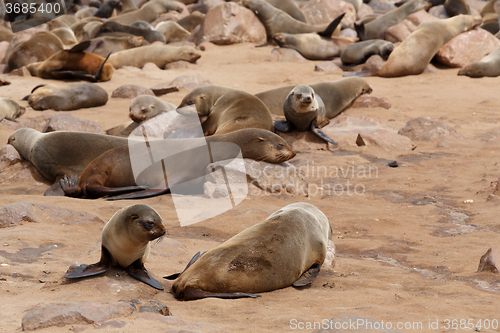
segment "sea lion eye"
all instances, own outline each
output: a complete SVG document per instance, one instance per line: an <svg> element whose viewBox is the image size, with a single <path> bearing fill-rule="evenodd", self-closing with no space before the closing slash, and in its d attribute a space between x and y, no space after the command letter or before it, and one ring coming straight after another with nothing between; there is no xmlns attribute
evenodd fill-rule
<svg viewBox="0 0 500 333"><path fill-rule="evenodd" d="M299 100L302 96L302 94L298 94L297 97Z"/></svg>
<svg viewBox="0 0 500 333"><path fill-rule="evenodd" d="M279 143L275 145L276 148L281 149L284 147L283 144Z"/></svg>
<svg viewBox="0 0 500 333"><path fill-rule="evenodd" d="M144 108L142 108L141 111L141 113L146 113L146 109Z"/></svg>
<svg viewBox="0 0 500 333"><path fill-rule="evenodd" d="M188 107L189 106L195 104L194 101L191 100L187 102Z"/></svg>

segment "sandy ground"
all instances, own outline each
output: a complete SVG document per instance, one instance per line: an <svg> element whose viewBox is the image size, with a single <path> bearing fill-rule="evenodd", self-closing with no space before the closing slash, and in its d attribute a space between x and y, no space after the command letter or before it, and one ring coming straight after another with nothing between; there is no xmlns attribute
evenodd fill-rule
<svg viewBox="0 0 500 333"><path fill-rule="evenodd" d="M400 332L458 332L471 330L449 329L446 320L500 320L498 305L500 287L498 274L476 272L480 257L490 246L499 246L498 202L486 201L499 175L499 138L485 143L476 137L499 128L497 112L500 108L497 78L472 79L456 76L458 69L439 69L438 73L390 79L371 77L366 79L373 89L373 95L389 98L391 109L373 108L347 109L345 115L367 115L398 131L412 118L427 116L441 120L456 129L458 136L427 142L417 141L415 151L399 152L345 144L329 150L299 150L291 163L297 166L314 165L308 177L311 185L331 184L358 185L358 195L345 191L341 193L312 192L309 198L281 195L249 196L234 209L212 219L187 227L180 227L170 195L140 200L154 207L162 215L169 237L154 247L146 266L164 285L166 291L157 291L115 270L103 276L68 284L62 276L73 262L92 263L98 260L100 253L97 244L104 223L70 224L29 223L0 230L0 262L10 266L0 267L0 332L20 331L22 317L31 307L59 302L115 301L140 297L158 301L168 306L174 315L190 321L209 323L228 332L275 332L298 331L309 322L318 322L340 315L367 316L386 323L407 325ZM337 262L334 271L324 270L310 288L298 290L291 287L263 294L259 298L234 300L207 299L188 302L176 301L168 291L172 283L161 277L181 271L195 252L211 249L235 234L263 220L274 211L288 204L301 201L312 203L326 214L334 231L334 242L337 248ZM204 52L196 67L189 69L143 71L128 69L117 70L111 81L98 84L109 92L124 84L136 84L149 87L172 80L181 75L194 75L218 84L256 93L281 86L341 79L341 75L314 72L314 63L283 63L269 62L271 47L255 48L251 43L221 47L215 46ZM84 200L65 197L43 197L48 184L34 180L20 180L0 184L0 205L26 201L47 204L91 213L106 221L120 208L130 205L135 201ZM130 99L110 99L104 107L70 112L75 116L95 121L106 129L127 121ZM38 78L9 76L13 84L0 88L0 95L18 100L27 95L34 86L49 82ZM154 332L150 322L129 317L118 319L127 325L121 328L105 328L110 332ZM320 165L329 168L372 168L377 171L369 177L318 173ZM175 104L179 103L185 93L181 91L161 97ZM0 142L6 143L11 130L0 124ZM40 332L66 332L71 326L41 330ZM386 167L387 160L398 160L399 168ZM23 118L41 114L29 108ZM481 328L480 332L496 332L500 330ZM98 329L90 325L86 331ZM437 320L439 325L428 327Z"/></svg>

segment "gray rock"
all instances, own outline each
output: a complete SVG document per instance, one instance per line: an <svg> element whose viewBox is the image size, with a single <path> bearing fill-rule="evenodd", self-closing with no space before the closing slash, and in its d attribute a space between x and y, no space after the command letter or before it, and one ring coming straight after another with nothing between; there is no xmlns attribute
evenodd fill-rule
<svg viewBox="0 0 500 333"><path fill-rule="evenodd" d="M382 148L387 151L397 151L412 150L416 148L416 147L409 138L395 133L390 131L383 130L370 133L360 133L355 143L359 146L377 146Z"/></svg>
<svg viewBox="0 0 500 333"><path fill-rule="evenodd" d="M29 222L40 223L38 222L61 224L69 224L67 225L78 224L105 223L100 218L96 216L83 211L75 211L75 210L42 204L27 202L17 202L0 207L0 228L11 227L18 225L23 225L24 222Z"/></svg>
<svg viewBox="0 0 500 333"><path fill-rule="evenodd" d="M8 144L6 145L0 149L0 170L15 164L21 161L23 159L22 158L16 149L11 145Z"/></svg>
<svg viewBox="0 0 500 333"><path fill-rule="evenodd" d="M111 97L114 98L127 98L132 99L138 96L143 95L148 95L155 96L155 94L149 89L141 86L135 85L124 85L114 90Z"/></svg>
<svg viewBox="0 0 500 333"><path fill-rule="evenodd" d="M439 120L428 117L420 117L410 120L406 125L406 126L399 130L398 134L406 136L415 141L431 141L439 137L445 136L456 135L456 131L450 126Z"/></svg>
<svg viewBox="0 0 500 333"><path fill-rule="evenodd" d="M184 88L188 90L193 90L199 87L212 84L209 80L203 79L199 77L195 76L185 75L183 75L178 77L171 81L168 85L171 87Z"/></svg>
<svg viewBox="0 0 500 333"><path fill-rule="evenodd" d="M301 8L308 23L315 25L329 24L330 23L341 14L345 13L345 15L341 22L342 25L353 27L353 25L356 20L356 10L353 4L344 1L332 0L312 0L305 3Z"/></svg>
<svg viewBox="0 0 500 333"><path fill-rule="evenodd" d="M72 115L64 113L61 113L51 116L48 122L43 129L42 132L45 133L57 131L77 131L95 133L103 134L105 133L101 126L95 122L88 120L83 120L76 117Z"/></svg>
<svg viewBox="0 0 500 333"><path fill-rule="evenodd" d="M325 72L342 74L343 72L344 71L333 62L331 61L322 61L317 63L316 62L315 69L313 70L318 71Z"/></svg>
<svg viewBox="0 0 500 333"><path fill-rule="evenodd" d="M351 108L364 108L381 107L387 109L391 108L391 104L389 101L386 97L379 97L368 95L364 94L366 95L361 95L357 98L356 98L351 106Z"/></svg>

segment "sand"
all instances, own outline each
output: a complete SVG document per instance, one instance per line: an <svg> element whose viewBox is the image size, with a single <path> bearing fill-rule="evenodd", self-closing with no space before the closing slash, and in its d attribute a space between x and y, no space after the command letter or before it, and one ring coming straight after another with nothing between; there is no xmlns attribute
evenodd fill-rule
<svg viewBox="0 0 500 333"><path fill-rule="evenodd" d="M221 215L187 227L181 227L177 218L171 196L167 195L137 201L153 206L161 215L168 230L168 237L154 247L145 267L165 285L165 291L157 291L116 270L101 276L68 284L62 276L73 262L90 263L98 261L100 253L98 242L104 223L68 224L25 222L21 225L0 230L0 262L10 265L0 267L0 332L20 331L22 317L29 308L60 302L114 301L144 298L160 302L168 306L173 315L190 321L208 323L228 332L265 332L312 331L308 325L342 315L364 316L390 323L401 332L459 332L448 327L446 320L499 320L498 309L499 276L492 273L476 273L480 257L490 246L499 246L498 201L485 201L492 192L500 173L498 138L486 142L477 137L500 127L497 113L500 108L497 78L474 79L456 76L458 69L438 69L438 73L387 79L375 77L366 78L375 96L386 97L392 105L391 109L375 108L348 108L343 114L354 117L365 115L396 131L412 119L423 116L441 120L455 129L458 134L429 142L415 141L417 148L412 151L386 151L374 146L356 147L353 137L331 150L300 150L290 162L296 166L310 165L309 182L317 191L312 190L309 197L274 195L249 196L235 208ZM176 301L168 291L171 285L163 276L181 271L195 253L211 249L237 233L263 220L273 212L288 204L302 201L314 204L326 214L334 231L333 240L337 248L336 267L332 270L323 270L310 287L299 291L291 287L262 294L260 298L233 300L207 299L188 302ZM168 82L181 75L198 76L213 83L256 93L277 87L342 79L341 75L313 71L315 62L295 63L269 62L271 47L256 48L250 43L228 46L213 46L206 50L196 66L188 69L160 70L118 69L110 82L97 83L109 93L123 84L136 84L146 87ZM50 183L27 179L21 179L0 184L0 206L27 201L88 212L106 221L119 209L136 201L85 200L66 197L44 197L43 193ZM110 99L105 106L71 112L73 116L94 121L107 129L127 121L130 99ZM8 76L12 85L0 87L0 95L19 100L38 84L63 83L31 77ZM115 319L126 324L121 328L106 327L109 332L151 332L152 322L132 316ZM373 169L370 176L349 173L346 177L322 171L329 170ZM186 90L161 97L174 104L179 104ZM0 142L6 143L12 130L0 124ZM344 192L326 193L324 184L341 184ZM67 332L70 326L43 329L39 332ZM43 114L30 108L19 120ZM397 160L400 167L390 168L385 165L390 160ZM481 328L481 332L498 332L498 330ZM100 328L89 325L85 332Z"/></svg>

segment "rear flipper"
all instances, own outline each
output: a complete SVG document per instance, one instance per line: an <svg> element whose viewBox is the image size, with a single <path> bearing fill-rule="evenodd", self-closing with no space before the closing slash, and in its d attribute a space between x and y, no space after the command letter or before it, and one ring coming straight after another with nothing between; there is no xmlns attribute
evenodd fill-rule
<svg viewBox="0 0 500 333"><path fill-rule="evenodd" d="M336 29L345 15L345 13L342 14L333 20L325 30L321 32L318 32L318 36L319 35L323 37L327 37L330 38L333 33Z"/></svg>
<svg viewBox="0 0 500 333"><path fill-rule="evenodd" d="M313 264L310 268L301 275L292 285L292 286L297 287L303 287L309 285L315 280L318 275L320 271L320 265L318 264Z"/></svg>
<svg viewBox="0 0 500 333"><path fill-rule="evenodd" d="M337 143L326 134L316 127L316 120L315 120L311 122L311 126L310 128L313 133L325 141L330 143L334 145L338 145L338 143Z"/></svg>
<svg viewBox="0 0 500 333"><path fill-rule="evenodd" d="M65 194L60 184L60 180L62 179L62 176L58 176L55 181L54 184L45 191L44 196L64 196Z"/></svg>
<svg viewBox="0 0 500 333"><path fill-rule="evenodd" d="M89 184L84 187L83 191L85 195L85 197L90 198L94 198L101 197L109 195L114 195L132 192L137 191L144 190L144 187L136 186L112 187L108 187L96 184Z"/></svg>
<svg viewBox="0 0 500 333"><path fill-rule="evenodd" d="M167 189L144 189L146 190L138 191L133 193L116 196L108 197L107 196L106 200L116 200L135 199L146 198L164 194L168 193L171 190Z"/></svg>
<svg viewBox="0 0 500 333"><path fill-rule="evenodd" d="M276 120L273 125L274 125L275 130L277 130L284 133L291 131L292 127L290 123L286 120Z"/></svg>
<svg viewBox="0 0 500 333"><path fill-rule="evenodd" d="M140 258L133 263L125 269L132 277L138 280L159 290L164 290L164 288L159 281L152 277L144 266L142 262L142 258Z"/></svg>
<svg viewBox="0 0 500 333"><path fill-rule="evenodd" d="M112 257L108 250L102 245L101 254L101 258L99 262L95 264L89 265L84 265L86 264L81 265L74 270L70 273L63 277L70 279L76 278L80 278L97 275L106 272L109 268L112 261Z"/></svg>
<svg viewBox="0 0 500 333"><path fill-rule="evenodd" d="M71 176L69 178L65 175L62 179L59 180L60 187L61 187L63 191L66 196L75 197L80 197L81 195L81 189L78 185L79 180L77 175Z"/></svg>
<svg viewBox="0 0 500 333"><path fill-rule="evenodd" d="M166 279L170 280L174 280L178 277L183 273L193 264L203 255L208 251L206 251L202 253L198 252L194 255L183 271L181 273L177 273L164 277Z"/></svg>
<svg viewBox="0 0 500 333"><path fill-rule="evenodd" d="M237 292L233 293L214 293L205 291L190 287L186 287L181 295L176 295L176 299L177 298L184 300L193 300L207 298L235 299L242 298L256 298L261 296L256 294L250 293L241 293Z"/></svg>

